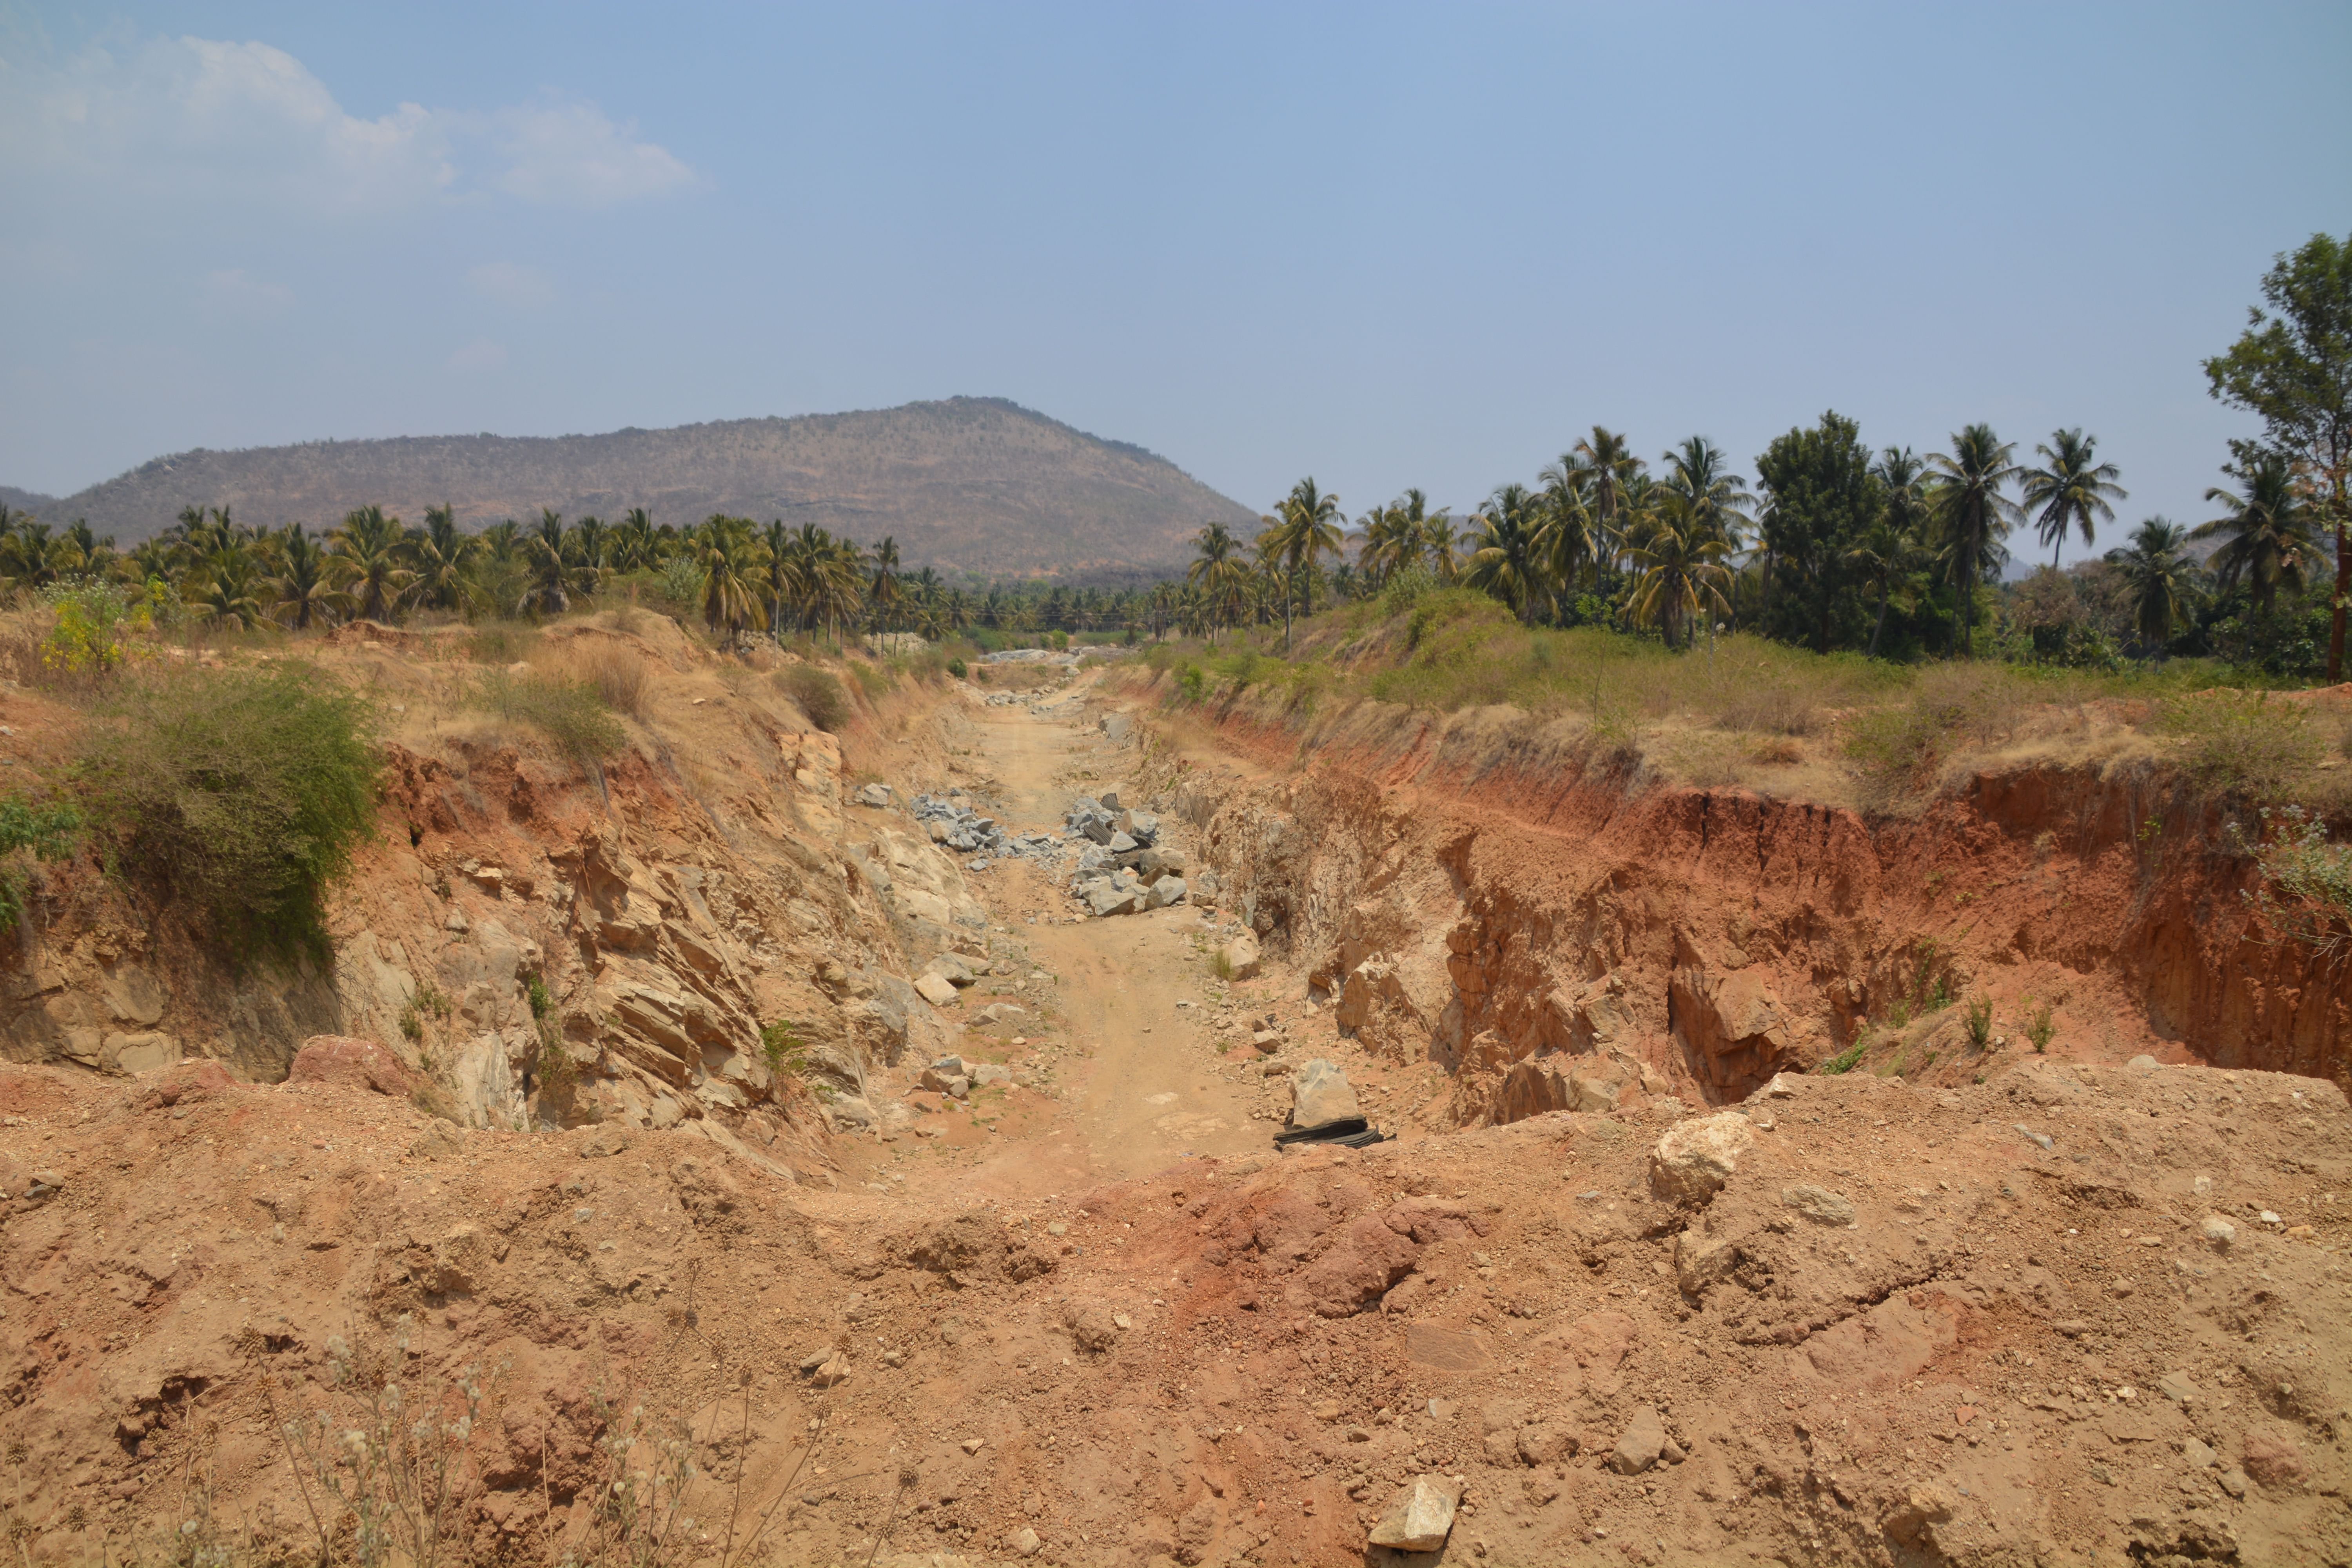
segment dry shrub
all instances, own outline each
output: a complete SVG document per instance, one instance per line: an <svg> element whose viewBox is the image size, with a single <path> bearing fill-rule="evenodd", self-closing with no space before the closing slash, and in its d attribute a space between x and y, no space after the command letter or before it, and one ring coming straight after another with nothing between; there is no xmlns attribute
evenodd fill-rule
<svg viewBox="0 0 2352 1568"><path fill-rule="evenodd" d="M2244 796L2259 802L2277 801L2290 795L2323 758L2325 743L2303 706L2263 692L2242 692L2222 689L2169 700L2158 710L2159 728L2182 742L2178 756L2181 767L2202 790Z"/></svg>
<svg viewBox="0 0 2352 1568"><path fill-rule="evenodd" d="M630 648L600 643L586 649L577 662L581 677L610 710L641 720L650 674L644 658Z"/></svg>
<svg viewBox="0 0 2352 1568"><path fill-rule="evenodd" d="M836 732L847 722L851 710L848 696L841 682L830 673L812 664L795 664L779 671L774 678L777 685L800 706L814 726L827 732Z"/></svg>
<svg viewBox="0 0 2352 1568"><path fill-rule="evenodd" d="M1763 735L1801 736L1812 733L1819 725L1819 709L1811 699L1790 687L1772 683L1759 683L1738 687L1717 717L1721 728Z"/></svg>

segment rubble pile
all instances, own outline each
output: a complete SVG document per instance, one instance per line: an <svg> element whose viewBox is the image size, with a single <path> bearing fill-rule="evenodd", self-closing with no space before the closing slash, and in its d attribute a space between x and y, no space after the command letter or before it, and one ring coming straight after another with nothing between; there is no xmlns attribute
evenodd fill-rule
<svg viewBox="0 0 2352 1568"><path fill-rule="evenodd" d="M1085 839L1068 890L1095 917L1134 913L1185 902L1191 891L1184 876L1188 857L1176 847L1160 843L1161 824L1155 813L1122 808L1116 792L1107 792L1101 798L1079 796L1065 819L1073 837Z"/></svg>
<svg viewBox="0 0 2352 1568"><path fill-rule="evenodd" d="M971 863L968 869L985 869L986 857L1050 858L1063 850L1063 839L1048 832L1034 832L1008 836L996 819L979 814L967 795L956 790L944 796L917 795L910 805L914 816L924 824L930 840L960 853L976 853L985 858Z"/></svg>

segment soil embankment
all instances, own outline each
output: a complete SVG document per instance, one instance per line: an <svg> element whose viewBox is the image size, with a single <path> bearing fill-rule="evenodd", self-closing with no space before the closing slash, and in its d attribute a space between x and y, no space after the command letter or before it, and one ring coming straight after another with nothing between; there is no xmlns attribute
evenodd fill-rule
<svg viewBox="0 0 2352 1568"><path fill-rule="evenodd" d="M1580 1091L1561 1069L1577 1056L1627 1058L1712 1103L1740 1100L1779 1070L1808 1070L1851 1052L1857 1066L1957 1083L2024 1053L2116 1062L2137 1055L2346 1079L2352 984L2340 961L2274 936L2249 901L2254 867L2230 841L2223 808L2145 767L2070 769L2044 763L1983 775L1905 816L1881 817L1746 791L1644 785L1615 757L1570 746L1537 747L1490 714L1441 721L1395 710L1348 715L1309 735L1236 701L1209 718L1203 771L1186 796L1207 814L1211 859L1249 902L1259 930L1335 996L1353 988L1369 1037L1410 1058L1428 1047L1458 1077L1462 1119L1501 1119L1577 1104ZM1217 769L1218 753L1254 760L1256 785ZM1990 1006L1979 1039L1968 1028L1969 1004Z"/></svg>

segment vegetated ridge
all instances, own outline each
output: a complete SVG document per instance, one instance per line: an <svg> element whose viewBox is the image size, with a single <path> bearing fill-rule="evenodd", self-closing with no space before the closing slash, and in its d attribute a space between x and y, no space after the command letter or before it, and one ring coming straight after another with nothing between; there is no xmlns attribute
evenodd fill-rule
<svg viewBox="0 0 2352 1568"><path fill-rule="evenodd" d="M550 437L453 436L322 442L233 451L194 450L161 458L65 499L11 500L59 525L80 517L126 547L167 530L183 506L225 506L248 526L331 525L352 508L373 503L414 521L431 505L448 504L474 530L506 517L528 520L548 506L571 517L649 508L656 521L685 524L718 512L816 525L866 542L892 535L907 564L982 574L1118 579L1172 572L1205 522L1254 525L1254 514L1139 446L1101 439L1002 399L959 397L887 409Z"/></svg>

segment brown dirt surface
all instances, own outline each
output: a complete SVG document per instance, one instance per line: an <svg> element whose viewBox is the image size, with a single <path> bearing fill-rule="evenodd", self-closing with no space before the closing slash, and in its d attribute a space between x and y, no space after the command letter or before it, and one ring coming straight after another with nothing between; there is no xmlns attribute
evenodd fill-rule
<svg viewBox="0 0 2352 1568"><path fill-rule="evenodd" d="M1559 923L1558 901L1590 886L1593 837L1492 813L1466 838L1431 797L1143 731L1114 745L1096 679L1034 675L881 704L836 743L680 647L638 749L594 789L528 754L431 738L428 668L372 647L418 709L389 840L344 911L387 966L436 931L446 990L489 921L538 945L574 1064L560 1098L534 1079L506 1124L459 1125L501 1096L450 1075L462 1012L516 1005L514 966L454 989L444 1050L341 1029L383 1049L289 1043L273 1082L219 1048L139 1075L52 1056L0 1068L0 1505L26 1562L362 1560L362 1458L444 1505L387 1515L397 1560L479 1563L1256 1564L2333 1563L2348 1560L2346 1200L2352 1197L2352 1112L2324 1078L2121 1058L2159 1036L2124 985L2097 980L2119 1043L2076 1025L2050 1056L2001 1048L1957 1074L1726 1072L1666 1016L1685 994L1758 1037L1823 1016L1773 925L1790 871L1750 858L1749 936L1731 935L1720 867L1694 923L1661 908L1648 947ZM1071 798L1118 785L1231 891L1148 914L1086 921L1058 879L1019 858L941 869L897 800L953 785L1018 829L1057 829ZM751 1044L665 1056L657 1018L617 1003L688 989L719 1038L723 1008L799 1021L828 1067L747 1070ZM1340 1065L1386 1143L1276 1154L1287 1074L1318 1057ZM1367 1544L1371 1524L1420 1477L1462 1500L1443 1552L1405 1558ZM146 1007L94 955L52 960L60 993L144 1007L172 1031L194 972L161 965L170 1005ZM987 968L947 1006L897 1006L887 983L945 950ZM1212 954L1246 923L1266 944L1257 979L1221 981ZM951 1101L924 1074L948 1053L1009 1074ZM1507 1022L1577 980L1514 1058ZM1890 945L1916 939L1893 896L1872 906ZM885 809L842 798L867 773L900 792ZM394 1064L446 1096L385 1092ZM1769 996L1724 984L1769 961ZM548 1048L525 1014L512 1052ZM1036 700L989 705L1024 679Z"/></svg>

